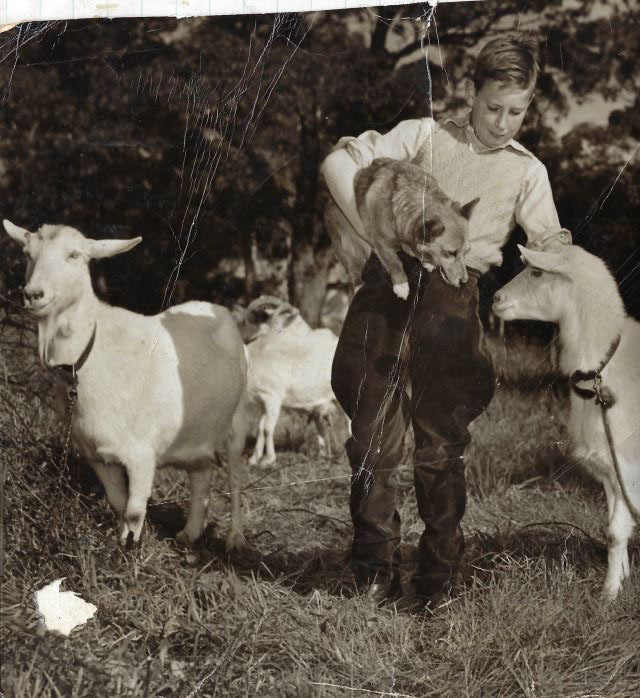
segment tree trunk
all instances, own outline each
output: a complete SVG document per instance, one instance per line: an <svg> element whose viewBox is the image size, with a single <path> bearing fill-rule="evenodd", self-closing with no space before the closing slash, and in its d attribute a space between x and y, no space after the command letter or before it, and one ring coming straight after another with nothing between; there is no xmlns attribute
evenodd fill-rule
<svg viewBox="0 0 640 698"><path fill-rule="evenodd" d="M290 296L293 304L299 308L303 317L312 327L316 327L320 324L322 305L325 298L329 268L333 259L333 251L331 246L320 251L316 250L309 244L296 246L296 253L292 260L291 270L292 286L290 290Z"/></svg>
<svg viewBox="0 0 640 698"><path fill-rule="evenodd" d="M254 248L257 244L256 239L255 230L247 225L245 225L242 232L243 240L243 256L245 276L244 281L244 300L247 305L254 299L256 280L256 272Z"/></svg>
<svg viewBox="0 0 640 698"><path fill-rule="evenodd" d="M386 55L386 39L394 16L397 10L389 6L385 6L377 9L377 21L371 39L370 51L375 55Z"/></svg>
<svg viewBox="0 0 640 698"><path fill-rule="evenodd" d="M326 294L326 287L329 267L333 258L332 248L323 237L323 227L317 216L317 203L319 188L319 176L320 154L318 139L318 119L319 111L314 104L308 113L298 113L300 151L299 168L296 183L296 198L293 214L293 235L289 268L289 292L290 302L299 308L304 319L313 327L319 325L322 303Z"/></svg>

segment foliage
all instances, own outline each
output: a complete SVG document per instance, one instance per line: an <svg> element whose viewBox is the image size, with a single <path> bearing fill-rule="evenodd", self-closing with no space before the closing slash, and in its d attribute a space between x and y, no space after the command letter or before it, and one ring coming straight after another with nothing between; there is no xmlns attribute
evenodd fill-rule
<svg viewBox="0 0 640 698"><path fill-rule="evenodd" d="M462 81L469 74L478 45L495 35L519 28L539 38L543 75L521 138L548 166L561 218L575 233L575 241L604 256L618 273L629 308L639 311L640 281L636 266L639 240L638 152L637 98L640 70L636 61L639 11L632 3L621 0L607 7L595 0L576 0L561 7L551 0L446 4L434 10L424 5L307 14L247 16L183 20L122 20L22 25L5 35L0 50L4 103L0 126L0 192L5 203L3 215L29 227L52 221L68 222L95 236L143 234L146 243L130 255L100 267L112 300L149 312L174 301L197 297L230 303L244 293L257 292L242 280L244 265L252 266L251 241L268 260L289 258L289 294L315 324L332 257L320 220L325 193L317 175L320 161L339 137L369 129L387 130L401 119L432 113L439 118L464 108ZM577 124L561 137L552 116L571 116L580 101L600 97L616 105L607 125ZM2 237L0 253L14 260L16 250ZM5 272L4 286L18 285L14 275ZM426 65L421 47L428 48Z"/></svg>

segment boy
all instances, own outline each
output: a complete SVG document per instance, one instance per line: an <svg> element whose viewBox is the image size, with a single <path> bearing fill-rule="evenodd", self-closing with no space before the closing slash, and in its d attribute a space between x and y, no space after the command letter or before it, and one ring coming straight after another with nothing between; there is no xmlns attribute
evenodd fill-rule
<svg viewBox="0 0 640 698"><path fill-rule="evenodd" d="M423 149L422 163L448 197L464 204L479 196L469 222L470 252L465 256L470 280L458 288L448 285L438 272L424 271L417 259L399 252L411 288L407 301L394 295L389 278L374 253L370 255L362 271L363 284L350 305L333 362L332 385L337 398L352 421L352 434L345 446L352 468L350 507L353 524L352 567L358 584L379 602L399 595L400 528L393 474L403 454L404 435L410 422L415 436L414 478L419 514L425 525L418 549L418 569L413 581L416 595L423 603L434 604L454 588L464 546L460 524L465 508L464 450L470 441L469 424L488 406L494 391L493 367L484 350L482 329L478 314L478 276L502 262L501 250L516 222L526 231L531 248L544 249L571 242L571 235L560 226L544 165L513 139L520 128L533 97L538 71L534 45L512 36L489 41L478 55L473 80L466 87L471 110L467 120L446 120L442 126L430 118L403 121L384 136L370 130L355 138L342 138L320 168L334 200L358 237L351 247L367 248L367 234L357 213L353 187L354 174L377 157L411 160ZM412 387L410 399L404 391L408 381Z"/></svg>

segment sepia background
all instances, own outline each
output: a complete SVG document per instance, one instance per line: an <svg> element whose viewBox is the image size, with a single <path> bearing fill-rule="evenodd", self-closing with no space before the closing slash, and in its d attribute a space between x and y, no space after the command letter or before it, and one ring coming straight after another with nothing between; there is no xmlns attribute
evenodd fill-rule
<svg viewBox="0 0 640 698"><path fill-rule="evenodd" d="M566 383L557 373L552 327L533 322L496 327L488 311L491 293L521 268L515 244L525 239L517 229L505 250L505 265L484 278L483 315L500 385L490 409L476 421L468 461L469 498L464 593L444 610L425 619L376 608L350 591L348 485L344 422L335 415L333 457L320 456L305 416L285 415L279 429L277 466L248 468L245 498L248 548L230 559L222 552L227 506L224 472L215 477L210 516L212 523L195 563L168 536L177 529L187 491L175 473L160 473L141 552L127 554L119 548L107 504L74 453L68 471L61 470L62 429L50 413L52 378L37 365L35 324L21 308L24 264L16 244L0 234L0 427L2 479L2 692L9 696L341 696L367 694L398 696L636 696L640 692L638 538L632 540L636 575L614 607L603 608L597 599L606 561L604 496L568 456L562 423L567 407ZM319 164L339 137L373 129L386 132L402 119L465 113L464 84L479 48L489 39L515 29L539 40L542 74L519 140L546 164L561 221L573 234L574 242L603 258L617 278L628 312L640 319L640 65L640 11L635 1L508 1L441 4L435 11L426 4L344 11L214 18L28 23L0 35L0 216L32 230L44 223L68 223L91 237L144 237L137 249L92 267L96 293L109 302L149 314L186 300L203 299L234 307L267 292L292 302L312 326L326 325L337 332L353 288L333 255L321 218L327 194L318 175ZM58 577L99 608L96 618L64 640L39 632L32 593ZM420 530L408 458L399 475L407 580Z"/></svg>

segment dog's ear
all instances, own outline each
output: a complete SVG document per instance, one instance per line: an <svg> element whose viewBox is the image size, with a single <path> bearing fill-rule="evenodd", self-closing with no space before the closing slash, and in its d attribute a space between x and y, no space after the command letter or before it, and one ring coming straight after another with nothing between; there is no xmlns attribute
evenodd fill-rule
<svg viewBox="0 0 640 698"><path fill-rule="evenodd" d="M429 238L431 239L439 236L443 234L445 230L445 226L441 218L437 216L430 218L426 218L424 221L424 226Z"/></svg>
<svg viewBox="0 0 640 698"><path fill-rule="evenodd" d="M459 208L459 212L465 219L469 220L473 209L479 201L479 196L464 205Z"/></svg>

